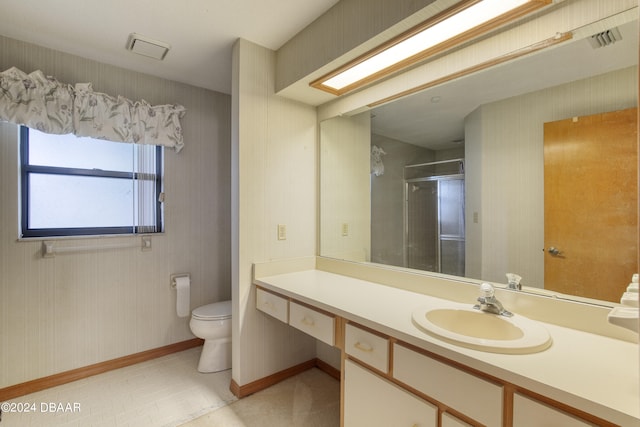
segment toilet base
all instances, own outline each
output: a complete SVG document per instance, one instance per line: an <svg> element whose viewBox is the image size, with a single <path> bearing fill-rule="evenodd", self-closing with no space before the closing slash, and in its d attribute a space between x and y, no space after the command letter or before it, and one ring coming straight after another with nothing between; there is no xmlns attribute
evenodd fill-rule
<svg viewBox="0 0 640 427"><path fill-rule="evenodd" d="M231 338L221 338L223 339L209 340L205 340L198 365L198 371L202 373L211 373L229 369L231 368Z"/></svg>

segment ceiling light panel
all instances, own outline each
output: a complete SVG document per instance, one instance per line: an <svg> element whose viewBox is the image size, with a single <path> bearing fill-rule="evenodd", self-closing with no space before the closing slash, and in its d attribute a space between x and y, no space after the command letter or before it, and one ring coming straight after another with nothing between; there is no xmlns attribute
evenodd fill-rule
<svg viewBox="0 0 640 427"><path fill-rule="evenodd" d="M550 3L551 0L469 0L461 2L450 10L423 23L401 36L311 83L311 86L339 95L364 85L372 81L407 67L436 53L440 52L486 32L514 19Z"/></svg>

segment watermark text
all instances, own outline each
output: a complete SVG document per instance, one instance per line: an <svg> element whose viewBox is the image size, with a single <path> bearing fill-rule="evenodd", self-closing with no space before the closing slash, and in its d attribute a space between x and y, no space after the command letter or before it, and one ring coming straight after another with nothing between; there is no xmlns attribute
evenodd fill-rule
<svg viewBox="0 0 640 427"><path fill-rule="evenodd" d="M81 404L77 402L2 402L0 406L2 413L77 413L81 412Z"/></svg>

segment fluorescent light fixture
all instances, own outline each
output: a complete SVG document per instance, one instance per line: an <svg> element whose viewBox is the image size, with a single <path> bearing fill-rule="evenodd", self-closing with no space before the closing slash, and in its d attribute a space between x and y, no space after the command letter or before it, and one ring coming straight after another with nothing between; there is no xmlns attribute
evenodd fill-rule
<svg viewBox="0 0 640 427"><path fill-rule="evenodd" d="M339 95L411 65L432 55L438 53L486 32L548 4L553 0L467 0L459 3L449 10L423 23L392 40L311 83L311 86Z"/></svg>

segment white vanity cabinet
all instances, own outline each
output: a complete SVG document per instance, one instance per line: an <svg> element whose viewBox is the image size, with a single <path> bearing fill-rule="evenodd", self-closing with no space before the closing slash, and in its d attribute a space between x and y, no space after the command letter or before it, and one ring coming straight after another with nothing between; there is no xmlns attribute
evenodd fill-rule
<svg viewBox="0 0 640 427"><path fill-rule="evenodd" d="M288 298L258 287L256 290L256 308L261 311L309 335L332 346L335 346L335 316L304 304L291 300Z"/></svg>
<svg viewBox="0 0 640 427"><path fill-rule="evenodd" d="M349 355L375 369L384 373L388 373L389 363L389 342L387 338L373 333L351 324L347 324L345 328L345 340L344 351Z"/></svg>
<svg viewBox="0 0 640 427"><path fill-rule="evenodd" d="M257 288L256 293L256 308L261 311L285 323L288 323L289 315L289 309L288 300L284 297L265 290L261 288Z"/></svg>
<svg viewBox="0 0 640 427"><path fill-rule="evenodd" d="M612 427L617 425L542 396L533 399L536 394L500 378L486 375L476 369L461 364L376 329L374 324L363 325L350 319L342 313L338 315L310 304L307 297L305 302L257 287L256 308L322 341L342 349L342 427L408 426L459 427L548 427L552 426L573 427L603 426Z"/></svg>
<svg viewBox="0 0 640 427"><path fill-rule="evenodd" d="M362 367L352 360L346 360L344 364L344 411L343 426L348 427L437 427L438 410L434 405L421 399L383 378Z"/></svg>
<svg viewBox="0 0 640 427"><path fill-rule="evenodd" d="M393 351L393 378L394 378L445 405L484 425L491 426L503 426L503 387L446 364L398 344L394 344Z"/></svg>
<svg viewBox="0 0 640 427"><path fill-rule="evenodd" d="M291 301L289 308L290 312L289 319L289 324L298 329L329 345L333 346L335 341L335 317L324 313L308 306Z"/></svg>
<svg viewBox="0 0 640 427"><path fill-rule="evenodd" d="M441 427L473 427L472 425L465 422L456 417L451 414L445 412L445 413L442 414L442 418Z"/></svg>
<svg viewBox="0 0 640 427"><path fill-rule="evenodd" d="M574 427L592 427L597 425L575 417L569 414L523 395L515 392L514 396L513 421L513 426L522 427L544 427L551 426Z"/></svg>
<svg viewBox="0 0 640 427"><path fill-rule="evenodd" d="M604 421L594 423L518 392L515 387L496 378L488 378L466 367L386 336L347 322L345 326L343 393L343 426L415 426L464 427L486 426L507 427L573 427L614 426Z"/></svg>

